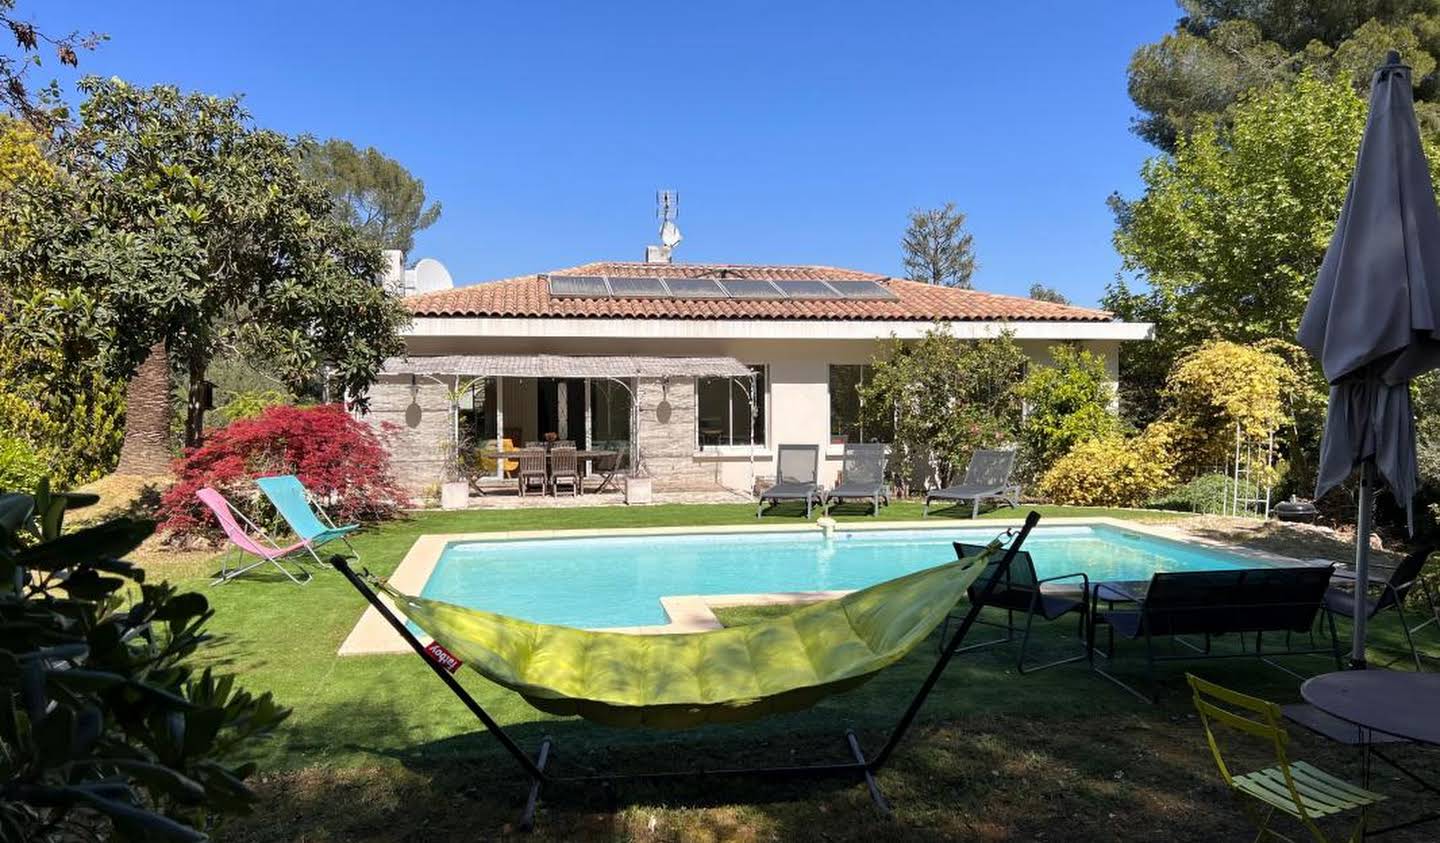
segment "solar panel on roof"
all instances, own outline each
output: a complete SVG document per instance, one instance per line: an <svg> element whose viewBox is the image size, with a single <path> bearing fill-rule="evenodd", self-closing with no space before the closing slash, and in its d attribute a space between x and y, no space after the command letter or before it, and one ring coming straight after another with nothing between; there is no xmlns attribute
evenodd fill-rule
<svg viewBox="0 0 1440 843"><path fill-rule="evenodd" d="M566 276L552 275L548 277L550 295L558 297L598 298L609 297L610 293L604 278L597 276Z"/></svg>
<svg viewBox="0 0 1440 843"><path fill-rule="evenodd" d="M668 298L670 294L662 280L654 277L634 277L610 276L608 280L613 296L624 298Z"/></svg>
<svg viewBox="0 0 1440 843"><path fill-rule="evenodd" d="M727 294L715 280L699 278L667 278L666 282L674 298L726 298Z"/></svg>
<svg viewBox="0 0 1440 843"><path fill-rule="evenodd" d="M738 299L782 299L786 296L769 281L759 280L731 279L727 278L721 283L731 298Z"/></svg>
<svg viewBox="0 0 1440 843"><path fill-rule="evenodd" d="M877 282L865 280L857 281L835 281L827 282L842 298L854 300L896 300L897 296Z"/></svg>
<svg viewBox="0 0 1440 843"><path fill-rule="evenodd" d="M781 280L773 283L792 299L810 299L815 300L834 299L838 297L837 293L825 282L816 280Z"/></svg>

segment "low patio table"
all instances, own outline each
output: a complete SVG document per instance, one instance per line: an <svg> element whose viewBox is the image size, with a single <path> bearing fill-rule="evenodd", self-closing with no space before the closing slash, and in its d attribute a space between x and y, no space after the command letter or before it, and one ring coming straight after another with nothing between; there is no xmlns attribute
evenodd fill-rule
<svg viewBox="0 0 1440 843"><path fill-rule="evenodd" d="M588 462L593 466L594 461L612 457L608 469L599 469L602 480L600 486L595 489L593 493L600 493L610 487L619 468L619 451L600 449L593 450L576 450L576 456L578 460ZM481 456L497 460L504 459L513 459L521 449L511 449L501 450L496 448L482 449L478 452ZM547 462L551 459L552 452L547 447L546 452Z"/></svg>
<svg viewBox="0 0 1440 843"><path fill-rule="evenodd" d="M1317 709L1361 728L1431 746L1440 746L1440 675L1375 669L1332 672L1313 677L1302 683L1300 690L1302 698ZM1440 813L1432 812L1421 817L1367 833L1378 834L1440 819ZM1435 786L1390 760L1381 758L1432 793L1440 794Z"/></svg>

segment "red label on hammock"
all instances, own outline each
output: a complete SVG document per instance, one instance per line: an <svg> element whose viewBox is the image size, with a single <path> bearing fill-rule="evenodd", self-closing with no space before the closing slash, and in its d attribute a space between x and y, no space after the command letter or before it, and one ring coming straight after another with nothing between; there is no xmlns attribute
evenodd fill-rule
<svg viewBox="0 0 1440 843"><path fill-rule="evenodd" d="M434 662L453 674L464 664L438 642L432 641L425 649L425 654Z"/></svg>

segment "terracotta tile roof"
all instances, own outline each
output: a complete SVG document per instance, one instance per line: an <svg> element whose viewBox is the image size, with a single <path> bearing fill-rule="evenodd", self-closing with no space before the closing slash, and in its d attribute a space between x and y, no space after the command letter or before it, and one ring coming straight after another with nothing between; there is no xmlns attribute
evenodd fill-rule
<svg viewBox="0 0 1440 843"><path fill-rule="evenodd" d="M892 320L901 321L1111 321L1109 312L978 291L947 288L848 269L812 265L652 264L636 262L596 262L540 274L519 276L406 298L405 304L413 315L429 317L472 317L738 319ZM738 278L773 280L874 280L896 295L896 300L775 300L595 298L553 298L549 293L548 276L582 275Z"/></svg>

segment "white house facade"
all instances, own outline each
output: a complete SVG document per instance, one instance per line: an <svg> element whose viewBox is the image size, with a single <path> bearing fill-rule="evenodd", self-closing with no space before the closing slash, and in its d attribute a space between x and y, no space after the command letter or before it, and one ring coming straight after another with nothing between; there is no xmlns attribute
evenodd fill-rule
<svg viewBox="0 0 1440 843"><path fill-rule="evenodd" d="M391 361L371 393L367 419L389 431L396 476L419 495L445 480L456 435L475 441L535 442L549 435L627 454L660 490L732 489L744 493L774 474L774 446L779 443L818 444L823 455L821 482L833 483L846 441L876 441L884 432L865 429L855 386L867 376L869 364L891 338L916 340L940 322L960 338L982 338L1009 331L1033 361L1043 363L1056 343L1078 343L1104 358L1111 377L1117 377L1119 344L1149 339L1151 325L1118 321L1104 311L969 290L952 289L834 267L600 262L412 296L405 301L414 318L406 334L407 357ZM492 462L483 470L504 471Z"/></svg>

